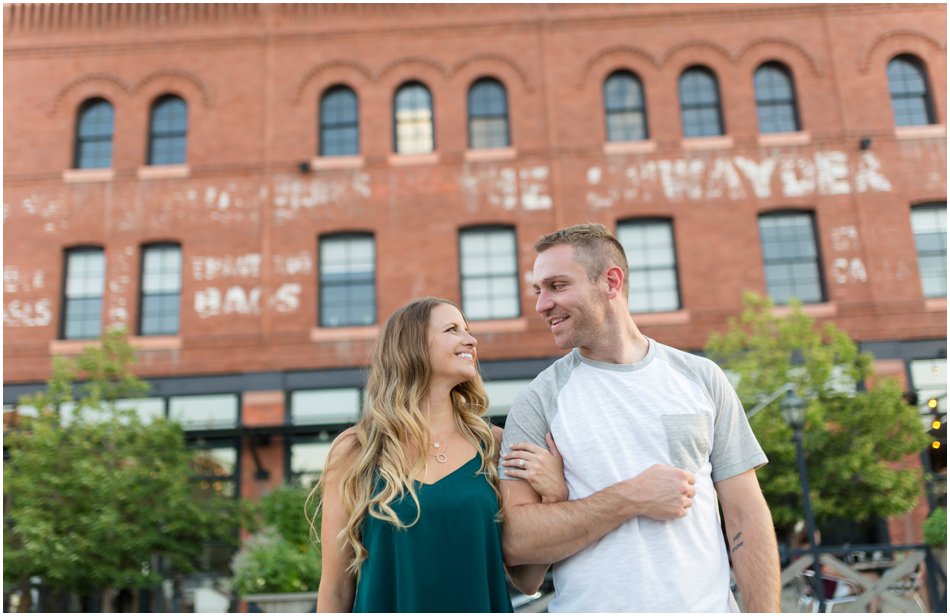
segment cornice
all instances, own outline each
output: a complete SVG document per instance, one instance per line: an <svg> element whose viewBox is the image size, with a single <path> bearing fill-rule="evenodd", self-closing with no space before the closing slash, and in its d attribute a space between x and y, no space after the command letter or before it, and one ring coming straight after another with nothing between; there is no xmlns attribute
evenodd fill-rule
<svg viewBox="0 0 950 616"><path fill-rule="evenodd" d="M169 4L29 4L4 5L4 36L6 53L41 50L62 52L90 46L83 42L54 46L48 45L48 35L55 32L82 36L83 32L95 33L97 39L126 34L138 35L146 27L151 35L158 31L187 35L175 43L190 40L186 32L198 27L259 28L261 38L273 35L294 37L301 27L308 29L304 36L332 37L379 31L389 33L434 32L455 32L520 23L557 29L583 27L654 27L661 24L739 20L781 19L826 14L837 15L902 11L934 11L936 4L816 4L734 5L724 8L719 5L678 5L608 4L496 4ZM347 21L374 17L395 20L382 26L363 24L346 25ZM419 22L430 16L442 17L448 20L429 24ZM148 45L149 41L104 44L132 46ZM32 45L23 40L36 36L38 45ZM103 44L91 44L100 50ZM500 20L491 24L492 16Z"/></svg>

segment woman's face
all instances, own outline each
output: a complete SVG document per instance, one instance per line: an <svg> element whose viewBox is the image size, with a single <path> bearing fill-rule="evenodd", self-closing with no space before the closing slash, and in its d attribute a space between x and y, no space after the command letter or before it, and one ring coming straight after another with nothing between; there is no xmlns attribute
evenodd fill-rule
<svg viewBox="0 0 950 616"><path fill-rule="evenodd" d="M476 340L470 333L461 312L454 305L439 303L431 310L428 338L428 349L433 381L439 380L447 381L450 387L474 378L477 374L476 361Z"/></svg>

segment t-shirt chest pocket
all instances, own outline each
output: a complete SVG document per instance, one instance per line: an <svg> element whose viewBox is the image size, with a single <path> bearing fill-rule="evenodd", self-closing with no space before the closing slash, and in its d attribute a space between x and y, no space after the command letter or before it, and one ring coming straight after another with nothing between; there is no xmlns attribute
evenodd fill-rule
<svg viewBox="0 0 950 616"><path fill-rule="evenodd" d="M710 450L710 440L708 430L707 417L702 414L669 414L661 416L666 434L671 464L676 467L694 473L698 472L705 463Z"/></svg>

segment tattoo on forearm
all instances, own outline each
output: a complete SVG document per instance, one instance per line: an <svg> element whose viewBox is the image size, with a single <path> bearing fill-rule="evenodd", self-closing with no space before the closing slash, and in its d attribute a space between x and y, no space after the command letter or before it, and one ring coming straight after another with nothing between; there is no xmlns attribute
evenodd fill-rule
<svg viewBox="0 0 950 616"><path fill-rule="evenodd" d="M741 531L734 536L732 543L733 543L732 554L735 555L738 550L745 544L741 539L742 535Z"/></svg>

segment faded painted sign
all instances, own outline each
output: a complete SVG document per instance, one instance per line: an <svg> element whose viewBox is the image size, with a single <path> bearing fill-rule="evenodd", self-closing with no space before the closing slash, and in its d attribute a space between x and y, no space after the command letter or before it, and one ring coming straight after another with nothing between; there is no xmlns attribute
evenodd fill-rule
<svg viewBox="0 0 950 616"><path fill-rule="evenodd" d="M832 278L837 284L856 283L862 283L867 282L867 274L865 266L860 258L837 258L833 261L832 268Z"/></svg>
<svg viewBox="0 0 950 616"><path fill-rule="evenodd" d="M211 281L219 279L236 278L258 278L260 274L260 269L262 258L259 253L248 253L240 256L196 256L191 258L193 278L197 281Z"/></svg>
<svg viewBox="0 0 950 616"><path fill-rule="evenodd" d="M279 275L286 276L309 275L313 268L311 255L307 252L303 251L294 255L273 255L273 267L275 272Z"/></svg>
<svg viewBox="0 0 950 616"><path fill-rule="evenodd" d="M3 289L5 293L24 293L36 290L40 290L44 288L44 273L42 270L22 271L15 266L5 265L3 271Z"/></svg>
<svg viewBox="0 0 950 616"><path fill-rule="evenodd" d="M275 182L273 201L275 220L290 220L301 210L310 210L333 203L346 202L355 199L363 199L371 196L370 175L364 172L354 172L350 174L342 174L338 177L316 178L307 180L283 178Z"/></svg>
<svg viewBox="0 0 950 616"><path fill-rule="evenodd" d="M52 310L51 301L47 299L35 301L23 301L15 299L7 303L4 309L3 316L4 325L8 327L42 327L50 325L52 318Z"/></svg>
<svg viewBox="0 0 950 616"><path fill-rule="evenodd" d="M857 229L852 225L835 227L831 229L832 248L836 251L844 251L859 248Z"/></svg>
<svg viewBox="0 0 950 616"><path fill-rule="evenodd" d="M549 210L553 205L549 187L550 169L544 165L520 168L487 166L473 169L465 168L460 178L460 184L466 196L475 201L483 199L490 205L508 210L519 208L526 210Z"/></svg>
<svg viewBox="0 0 950 616"><path fill-rule="evenodd" d="M790 198L817 195L842 195L872 191L887 192L892 190L891 182L882 174L880 163L872 152L864 152L855 160L841 151L820 151L808 156L782 154L756 160L743 156L718 156L710 160L702 158L645 160L634 164L609 164L606 169L596 166L588 168L586 175L588 185L587 204L595 208L606 208L623 201L650 201L659 197L671 201L729 199L736 200L752 195L761 199L779 196Z"/></svg>
<svg viewBox="0 0 950 616"><path fill-rule="evenodd" d="M200 318L210 318L222 316L237 315L251 316L260 315L263 303L281 313L290 313L296 311L300 305L301 284L295 283L284 283L265 299L262 287L256 286L248 288L238 285L225 288L207 287L196 292L194 300L194 309Z"/></svg>
<svg viewBox="0 0 950 616"><path fill-rule="evenodd" d="M3 269L3 287L5 303L3 314L4 325L8 327L42 327L50 325L52 321L52 302L48 299L34 299L11 297L43 290L45 286L45 273L41 270L24 270L12 265L5 265Z"/></svg>

